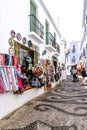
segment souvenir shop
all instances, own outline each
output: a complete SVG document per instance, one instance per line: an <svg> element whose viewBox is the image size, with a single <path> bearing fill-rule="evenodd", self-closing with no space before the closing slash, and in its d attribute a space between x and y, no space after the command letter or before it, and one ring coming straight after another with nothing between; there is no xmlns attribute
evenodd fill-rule
<svg viewBox="0 0 87 130"><path fill-rule="evenodd" d="M34 89L30 89L29 91L24 91L24 89L22 89L22 85L27 86L26 84L27 80L28 77L25 74L27 69L24 69L23 67L22 74L20 68L21 66L17 63L19 63L19 59L18 59L17 55L12 56L9 54L0 54L0 61L1 65L0 66L0 98L0 119L1 119L15 110L24 104L36 97L44 93L44 87L38 88L38 89L34 86L36 86L36 82L33 82L33 85ZM31 59L28 59L28 61L31 65L29 66L28 66L31 70L31 66L33 66L33 73L36 77L39 76L39 80L42 84L40 85L45 86L45 82L41 81L43 78L43 70L45 71L45 75L46 79L44 79L47 83L48 81L48 87L51 87L51 83L50 82L54 80L53 77L54 76L53 69L54 71L53 66L52 67L49 60L45 60L43 63L44 65L44 69L43 66L39 66L39 64L32 65L33 64L33 60L32 62ZM24 63L23 66L25 65ZM22 80L19 79L21 78ZM27 90L26 88L25 90Z"/></svg>
<svg viewBox="0 0 87 130"><path fill-rule="evenodd" d="M9 46L10 44L8 51L9 52L8 54L0 53L0 103L0 119L7 115L22 105L26 103L30 100L31 100L44 92L44 90L40 89L31 89L32 87L30 84L31 71L38 62L39 54L39 48L38 46L33 44L31 40L28 40L27 43L28 44L26 47L25 43L26 39L24 36L23 40L25 40L21 43L18 39L16 41L17 35L16 33L16 38L11 37L8 41L9 41ZM30 91L25 91L28 90ZM7 101L8 98L8 103ZM18 35L20 36L20 34ZM20 39L20 37L18 38ZM21 40L22 42L22 39Z"/></svg>
<svg viewBox="0 0 87 130"><path fill-rule="evenodd" d="M6 54L0 53L0 103L1 101L0 108L1 112L0 115L0 119L7 115L19 107L36 97L45 92L44 90L45 86L46 88L51 87L51 82L54 82L55 67L54 67L56 63L52 64L51 60L46 59L41 62L40 59L39 46L36 45L30 40L27 41L26 37L24 37L22 38L20 33L18 33L16 34L12 29L11 34L11 38L8 39L9 47L8 52L10 53ZM28 90L30 91L25 91ZM8 103L7 101L8 98ZM39 62L40 60L40 64Z"/></svg>
<svg viewBox="0 0 87 130"><path fill-rule="evenodd" d="M0 89L0 93L11 92L13 92L13 94L21 94L26 90L36 87L41 87L49 83L50 82L54 81L55 77L54 78L56 68L57 66L57 61L53 60L53 66L51 62L52 61L45 59L42 65L38 64L39 54L39 49L36 45L35 51L33 48L35 47L32 47L32 41L29 40L28 43L28 47L20 43L19 42L12 39L10 39L9 42L11 46L9 49L9 54L0 54L0 71L1 79L0 77L1 84Z"/></svg>
<svg viewBox="0 0 87 130"><path fill-rule="evenodd" d="M15 41L14 42L14 55L6 54L0 54L0 77L2 78L0 78L2 85L1 83L0 89L0 93L8 92L9 91L13 91L14 93L17 92L18 89L22 88L23 85L23 89L25 87L28 87L24 89L26 89L30 88L26 85L28 84L29 86L28 81L29 77L30 79L32 68L38 61L38 53L35 51Z"/></svg>

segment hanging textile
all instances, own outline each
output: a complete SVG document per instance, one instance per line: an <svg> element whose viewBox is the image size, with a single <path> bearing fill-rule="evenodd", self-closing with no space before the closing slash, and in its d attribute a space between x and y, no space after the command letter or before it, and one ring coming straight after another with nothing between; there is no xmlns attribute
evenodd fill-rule
<svg viewBox="0 0 87 130"><path fill-rule="evenodd" d="M1 83L0 89L0 93L3 92L13 91L17 91L18 89L18 83L17 74L15 70L15 67L9 66L11 67L7 66L0 66L0 85Z"/></svg>
<svg viewBox="0 0 87 130"><path fill-rule="evenodd" d="M8 65L11 66L12 66L12 57L9 53L8 58Z"/></svg>
<svg viewBox="0 0 87 130"><path fill-rule="evenodd" d="M11 69L12 78L13 84L12 85L12 89L13 91L17 91L18 89L18 85L17 74L15 70L15 67L11 67L10 69Z"/></svg>
<svg viewBox="0 0 87 130"><path fill-rule="evenodd" d="M9 63L8 58L8 54L4 54L4 65L8 65Z"/></svg>
<svg viewBox="0 0 87 130"><path fill-rule="evenodd" d="M4 54L0 53L0 65L4 65Z"/></svg>
<svg viewBox="0 0 87 130"><path fill-rule="evenodd" d="M12 56L12 65L14 66L18 65L18 57L16 56Z"/></svg>
<svg viewBox="0 0 87 130"><path fill-rule="evenodd" d="M3 67L4 74L6 82L7 90L8 91L10 91L9 85L8 76L6 72L6 67Z"/></svg>
<svg viewBox="0 0 87 130"><path fill-rule="evenodd" d="M3 81L1 77L0 78L0 93L2 93L6 92L5 86Z"/></svg>
<svg viewBox="0 0 87 130"><path fill-rule="evenodd" d="M7 78L5 74L4 67L1 67L0 65L0 76L2 79L4 83L6 91L9 91L9 87L7 83Z"/></svg>
<svg viewBox="0 0 87 130"><path fill-rule="evenodd" d="M12 91L12 86L13 82L12 77L11 70L9 66L6 66L6 70L8 81L10 91Z"/></svg>

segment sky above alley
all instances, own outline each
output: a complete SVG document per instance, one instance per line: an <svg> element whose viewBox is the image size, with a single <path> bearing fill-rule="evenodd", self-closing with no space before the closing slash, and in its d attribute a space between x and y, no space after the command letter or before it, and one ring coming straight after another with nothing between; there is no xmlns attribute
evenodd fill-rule
<svg viewBox="0 0 87 130"><path fill-rule="evenodd" d="M63 37L68 41L70 41L75 40L80 41L82 37L82 26L83 10L83 0L44 0L44 4L45 2L47 9L48 7L48 10L56 22L57 24L58 27L59 25L59 29Z"/></svg>

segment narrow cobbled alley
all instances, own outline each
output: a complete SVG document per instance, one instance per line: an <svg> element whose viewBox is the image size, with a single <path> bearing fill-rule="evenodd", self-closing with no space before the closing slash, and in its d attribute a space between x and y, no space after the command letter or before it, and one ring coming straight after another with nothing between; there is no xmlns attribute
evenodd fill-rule
<svg viewBox="0 0 87 130"><path fill-rule="evenodd" d="M87 130L87 91L86 86L81 86L81 78L79 82L72 82L71 76L70 78L69 76L66 81L64 81L60 84L49 90L49 91L35 99L30 102L29 102L22 107L5 118L1 120L0 125L0 130Z"/></svg>

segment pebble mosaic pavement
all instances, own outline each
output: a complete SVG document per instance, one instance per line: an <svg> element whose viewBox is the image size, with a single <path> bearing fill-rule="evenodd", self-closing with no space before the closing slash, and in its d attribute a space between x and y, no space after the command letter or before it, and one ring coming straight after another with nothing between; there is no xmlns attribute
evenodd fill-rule
<svg viewBox="0 0 87 130"><path fill-rule="evenodd" d="M23 106L19 109L9 115L0 121L0 130L87 130L87 89L85 86L81 86L81 78L79 82L72 82L72 81L71 77L68 77L67 80L63 81L62 83L57 85L52 89L51 89L44 94L33 100L29 102Z"/></svg>

